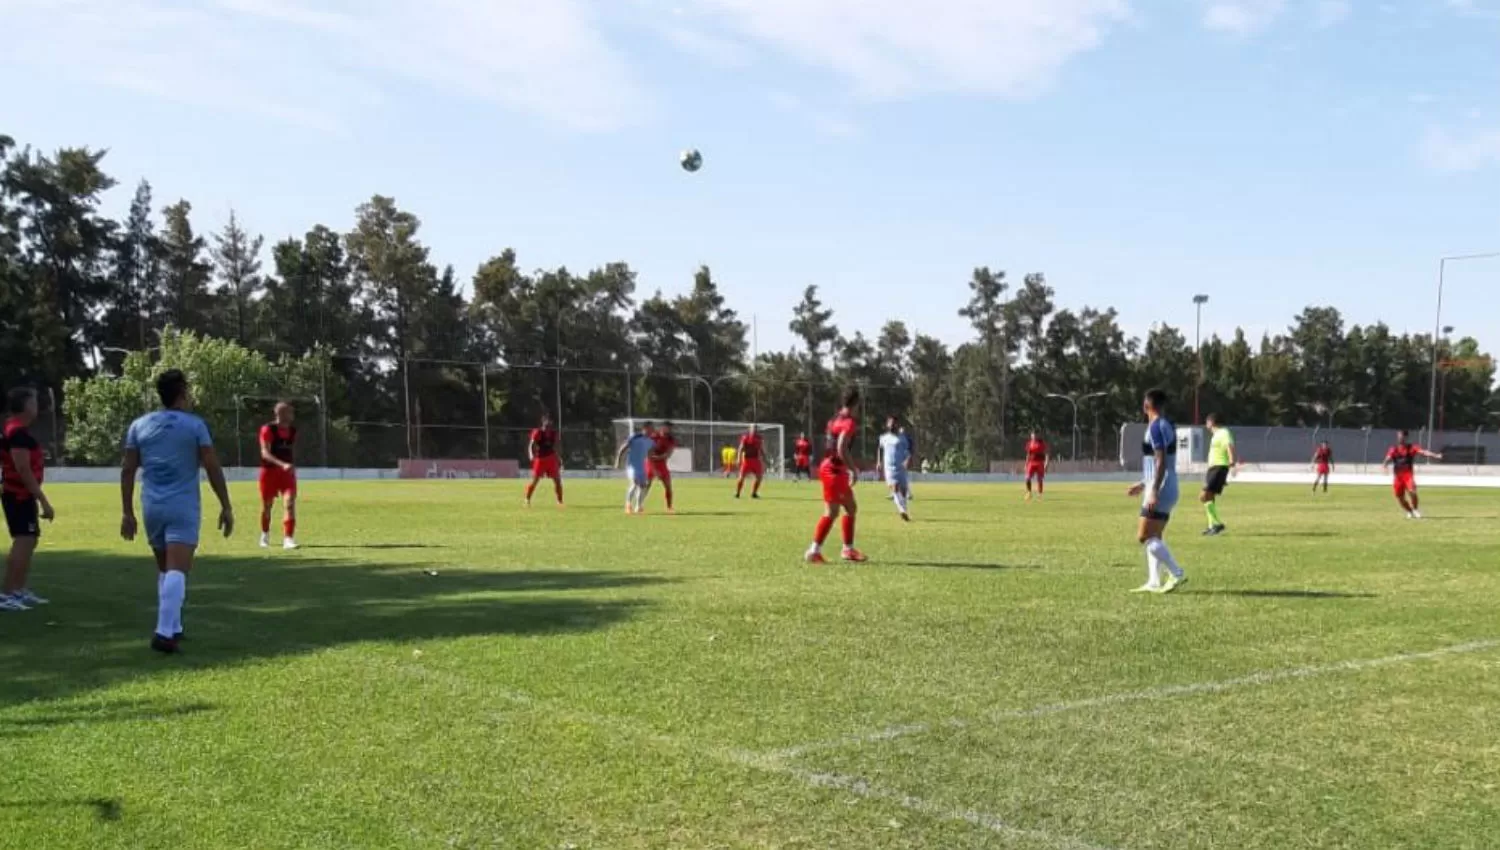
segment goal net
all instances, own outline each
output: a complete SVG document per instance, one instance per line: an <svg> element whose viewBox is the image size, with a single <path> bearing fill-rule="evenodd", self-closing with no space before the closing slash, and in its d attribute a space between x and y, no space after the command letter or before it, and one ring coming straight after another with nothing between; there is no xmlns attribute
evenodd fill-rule
<svg viewBox="0 0 1500 850"><path fill-rule="evenodd" d="M729 447L737 452L741 436L748 432L752 424L747 422L672 420L678 448L669 462L669 468L675 473L719 473L723 470L722 453L724 448ZM784 425L756 423L763 440L767 475L781 477L787 464L787 450ZM613 420L614 436L619 443L647 421L659 423L663 421L643 418Z"/></svg>

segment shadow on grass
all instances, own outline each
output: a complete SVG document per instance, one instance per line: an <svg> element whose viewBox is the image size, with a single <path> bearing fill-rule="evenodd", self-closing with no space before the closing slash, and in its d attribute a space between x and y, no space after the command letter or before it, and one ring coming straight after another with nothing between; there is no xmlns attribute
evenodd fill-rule
<svg viewBox="0 0 1500 850"><path fill-rule="evenodd" d="M1327 599L1377 598L1377 594L1336 591L1304 590L1230 590L1188 591L1197 595L1209 595L1232 596L1247 598Z"/></svg>
<svg viewBox="0 0 1500 850"><path fill-rule="evenodd" d="M187 716L212 711L214 707L210 704L202 702L174 704L156 700L118 700L102 703L62 705L53 708L46 714L10 719L0 718L0 738L18 738L61 727L144 720L160 720Z"/></svg>
<svg viewBox="0 0 1500 850"><path fill-rule="evenodd" d="M889 566L932 569L1004 570L1038 570L1042 568L1038 565L1013 565L994 563L946 561L903 561L901 562L891 562Z"/></svg>
<svg viewBox="0 0 1500 850"><path fill-rule="evenodd" d="M1293 530L1277 532L1266 531L1256 532L1244 532L1236 535L1229 531L1228 535L1250 538L1328 538L1344 536L1334 531L1304 530Z"/></svg>
<svg viewBox="0 0 1500 850"><path fill-rule="evenodd" d="M36 700L56 700L128 680L171 671L207 669L369 641L400 643L484 635L559 635L604 629L630 618L649 602L620 597L621 591L661 584L667 580L645 574L563 570L478 571L445 565L439 575L430 575L431 564L382 564L330 557L203 557L191 577L184 620L187 635L182 656L167 658L148 651L147 644L155 624L156 594L155 571L146 553L53 552L44 564L53 602L48 608L0 618L0 708Z"/></svg>
<svg viewBox="0 0 1500 850"><path fill-rule="evenodd" d="M442 544L412 543L372 543L368 544L351 543L347 544L304 544L299 546L300 549L315 550L403 550L442 549L447 547Z"/></svg>
<svg viewBox="0 0 1500 850"><path fill-rule="evenodd" d="M56 799L0 800L0 810L11 809L58 809L79 807L92 809L95 816L98 820L106 822L119 821L122 815L122 805L119 800L110 798L62 798Z"/></svg>

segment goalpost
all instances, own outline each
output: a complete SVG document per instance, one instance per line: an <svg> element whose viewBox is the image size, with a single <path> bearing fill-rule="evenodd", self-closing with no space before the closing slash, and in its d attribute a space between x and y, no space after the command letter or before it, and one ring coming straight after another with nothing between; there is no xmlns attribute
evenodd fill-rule
<svg viewBox="0 0 1500 850"><path fill-rule="evenodd" d="M672 420L678 448L669 462L669 468L675 473L719 473L722 469L721 452L725 445L738 451L740 439L753 424L748 422L685 420ZM769 423L753 423L758 427L764 444L765 464L768 477L784 477L787 460L784 425ZM613 420L614 438L620 443L647 421L659 423L665 420L639 417Z"/></svg>

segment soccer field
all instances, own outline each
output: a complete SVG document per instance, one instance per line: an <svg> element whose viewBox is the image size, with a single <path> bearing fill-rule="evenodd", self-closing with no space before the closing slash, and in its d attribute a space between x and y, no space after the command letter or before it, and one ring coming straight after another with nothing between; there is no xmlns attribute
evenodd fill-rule
<svg viewBox="0 0 1500 850"><path fill-rule="evenodd" d="M1479 490L1426 491L1426 522L1406 522L1385 488L1344 489L1313 498L1301 488L1233 486L1222 504L1228 535L1201 539L1202 511L1184 503L1168 537L1192 582L1175 596L1130 595L1146 572L1134 534L1137 504L1118 486L1055 485L1045 503L1023 504L1018 487L917 485L913 524L902 525L876 485L861 485L860 543L870 563L809 568L800 561L819 506L813 487L768 482L765 500L735 502L725 482L681 482L678 515L622 516L622 482L569 482L569 508L521 508L518 482L304 483L297 553L257 550L253 487L234 487L241 526L233 540L207 540L188 591L185 654L162 658L145 647L155 620L154 573L145 547L118 540L118 488L78 485L49 487L61 520L47 531L32 583L53 605L0 619L0 848L12 848L817 848L1492 848L1500 844L1500 494Z"/></svg>

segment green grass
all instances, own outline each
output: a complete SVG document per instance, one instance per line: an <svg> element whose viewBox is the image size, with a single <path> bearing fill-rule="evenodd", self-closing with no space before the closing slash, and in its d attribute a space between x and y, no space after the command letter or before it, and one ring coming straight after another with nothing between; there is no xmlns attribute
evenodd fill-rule
<svg viewBox="0 0 1500 850"><path fill-rule="evenodd" d="M1426 523L1405 522L1385 488L1344 489L1315 499L1299 488L1233 486L1223 505L1229 536L1201 539L1201 512L1185 505L1168 537L1193 582L1174 597L1131 596L1145 569L1134 535L1135 505L1118 487L1056 485L1047 503L1023 505L1016 487L919 485L915 524L903 526L873 486L862 486L860 541L872 563L811 569L800 562L818 505L811 487L774 483L762 502L734 502L720 482L683 482L678 516L623 517L619 482L570 482L570 508L521 510L516 482L304 483L299 553L256 550L252 488L235 488L243 526L232 541L207 541L189 588L186 655L163 659L146 650L156 599L145 548L119 542L113 487L54 486L61 521L48 529L33 583L54 605L0 620L0 848L12 848L768 848L1490 848L1500 838L1500 643L1408 660L1391 658L1500 638L1500 493L1429 490Z"/></svg>

